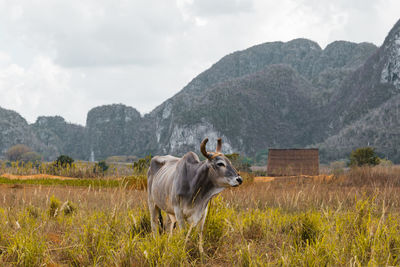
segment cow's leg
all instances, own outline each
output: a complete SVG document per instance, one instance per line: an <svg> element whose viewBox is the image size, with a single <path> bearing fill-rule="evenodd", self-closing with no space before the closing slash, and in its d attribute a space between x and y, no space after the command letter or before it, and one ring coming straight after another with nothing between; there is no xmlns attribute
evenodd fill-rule
<svg viewBox="0 0 400 267"><path fill-rule="evenodd" d="M204 212L200 222L200 226L199 239L199 251L201 255L204 253L203 246L203 232L206 219L208 210L208 204Z"/></svg>
<svg viewBox="0 0 400 267"><path fill-rule="evenodd" d="M185 223L183 213L181 207L177 205L177 206L174 207L175 219L176 217L177 224L180 229L181 230L185 228Z"/></svg>
<svg viewBox="0 0 400 267"><path fill-rule="evenodd" d="M159 219L161 215L161 211L154 203L150 202L149 203L150 216L151 222L151 226L153 234L156 235L159 231Z"/></svg>
<svg viewBox="0 0 400 267"><path fill-rule="evenodd" d="M168 215L170 222L170 234L171 236L176 222L177 221L174 215L170 214Z"/></svg>
<svg viewBox="0 0 400 267"><path fill-rule="evenodd" d="M194 225L195 224L191 223L186 236L184 244L184 248L186 251L186 244L189 238L189 237Z"/></svg>
<svg viewBox="0 0 400 267"><path fill-rule="evenodd" d="M206 219L208 211L209 204L208 204L204 212L200 222L199 237L199 249L201 261L204 262L204 257L203 240L203 232Z"/></svg>

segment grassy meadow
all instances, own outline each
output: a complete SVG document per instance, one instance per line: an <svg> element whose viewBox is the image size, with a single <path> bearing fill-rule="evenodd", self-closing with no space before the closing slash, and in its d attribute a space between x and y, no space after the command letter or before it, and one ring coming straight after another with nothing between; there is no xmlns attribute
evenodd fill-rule
<svg viewBox="0 0 400 267"><path fill-rule="evenodd" d="M130 183L127 178L108 177L93 179L97 184L90 184L90 178L54 179L60 183L43 181L34 183L37 179L0 179L0 265L39 266L157 266L199 265L210 266L263 266L267 265L300 266L344 265L361 266L367 265L378 266L400 265L400 168L394 167L355 168L327 179L313 179L309 177L300 177L262 182L253 181L249 175L242 186L226 190L212 201L206 223L204 241L205 256L201 260L197 245L198 237L196 232L192 233L189 242L184 246L185 232L175 230L173 235L164 234L154 237L150 232L150 224L146 201L147 195L141 182L146 176L126 176L135 181ZM62 181L74 181L69 184L62 184Z"/></svg>

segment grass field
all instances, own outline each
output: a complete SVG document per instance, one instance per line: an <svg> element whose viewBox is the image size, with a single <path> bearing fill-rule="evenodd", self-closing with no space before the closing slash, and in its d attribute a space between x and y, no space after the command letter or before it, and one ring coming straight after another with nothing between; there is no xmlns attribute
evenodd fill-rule
<svg viewBox="0 0 400 267"><path fill-rule="evenodd" d="M400 264L400 171L397 167L385 168L378 167L355 169L331 179L321 180L300 177L292 179L277 179L267 182L253 182L249 180L240 187L226 190L217 198L213 199L206 223L205 236L205 260L201 262L197 244L197 234L193 233L185 249L183 244L185 233L177 231L171 236L163 234L155 238L150 234L149 216L146 205L146 192L120 182L115 186L84 184L53 185L45 181L38 185L23 183L30 180L0 179L0 265L45 266L75 265L122 266L188 265L229 266L233 265L250 266L278 265L291 266L352 265L373 265L380 266Z"/></svg>

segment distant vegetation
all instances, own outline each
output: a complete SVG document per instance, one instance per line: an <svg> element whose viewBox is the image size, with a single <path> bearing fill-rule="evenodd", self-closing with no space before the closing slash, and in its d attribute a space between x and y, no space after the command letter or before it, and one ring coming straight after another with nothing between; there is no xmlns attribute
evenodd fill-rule
<svg viewBox="0 0 400 267"><path fill-rule="evenodd" d="M99 161L99 162L95 164L94 171L95 172L99 172L99 171L104 173L105 172L109 169L109 165L107 165L106 161Z"/></svg>
<svg viewBox="0 0 400 267"><path fill-rule="evenodd" d="M379 158L375 152L374 148L370 147L363 147L355 150L351 152L350 157L350 166L360 166L367 165L374 166L379 164L380 163L380 159Z"/></svg>
<svg viewBox="0 0 400 267"><path fill-rule="evenodd" d="M105 161L107 162L111 162L128 163L132 163L138 160L138 157L134 156L109 156L111 157L107 157Z"/></svg>
<svg viewBox="0 0 400 267"><path fill-rule="evenodd" d="M64 168L71 167L74 161L75 160L66 155L60 155L56 160L54 163L54 165L60 168Z"/></svg>
<svg viewBox="0 0 400 267"><path fill-rule="evenodd" d="M41 161L41 157L38 153L34 152L31 148L27 146L22 144L18 144L9 148L5 154L6 158L10 161L14 161L33 162L37 162Z"/></svg>
<svg viewBox="0 0 400 267"><path fill-rule="evenodd" d="M151 154L145 157L146 158L141 158L137 161L133 163L133 168L135 172L135 173L140 174L147 174L147 171L150 165L150 162L152 158Z"/></svg>
<svg viewBox="0 0 400 267"><path fill-rule="evenodd" d="M230 160L233 165L238 171L247 172L251 172L251 168L250 170L252 160L249 158L243 157L238 153L234 153L230 154L225 154L226 157Z"/></svg>

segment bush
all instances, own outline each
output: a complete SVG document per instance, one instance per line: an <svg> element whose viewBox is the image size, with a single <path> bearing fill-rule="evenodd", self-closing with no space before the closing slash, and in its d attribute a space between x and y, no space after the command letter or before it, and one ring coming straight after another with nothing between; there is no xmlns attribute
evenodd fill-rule
<svg viewBox="0 0 400 267"><path fill-rule="evenodd" d="M106 162L107 161L99 161L99 162L95 164L94 170L95 174L97 171L100 171L104 173L105 172L109 169L109 167Z"/></svg>
<svg viewBox="0 0 400 267"><path fill-rule="evenodd" d="M6 156L8 160L12 161L16 161L21 160L23 154L33 151L28 146L21 144L20 144L10 147L6 153Z"/></svg>
<svg viewBox="0 0 400 267"><path fill-rule="evenodd" d="M53 164L57 166L57 167L66 168L67 166L71 167L71 166L74 161L75 160L66 155L60 155Z"/></svg>
<svg viewBox="0 0 400 267"><path fill-rule="evenodd" d="M146 173L150 165L151 158L152 158L151 154L143 158L139 159L136 163L135 161L133 165L134 172L138 174L142 174Z"/></svg>
<svg viewBox="0 0 400 267"><path fill-rule="evenodd" d="M380 163L380 159L379 158L376 154L374 148L370 147L362 147L364 148L359 148L351 152L350 159L350 166L360 166L367 165L374 166L379 164Z"/></svg>

